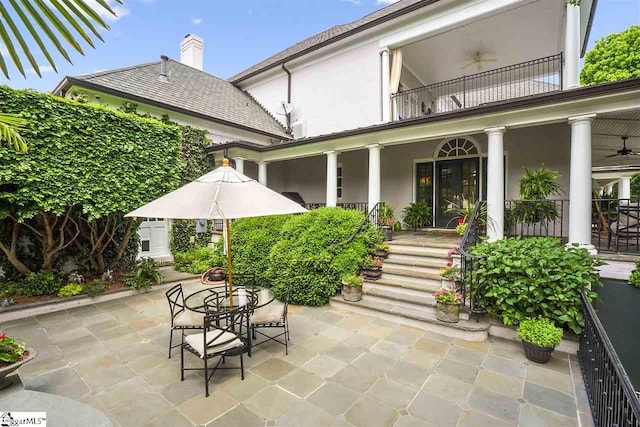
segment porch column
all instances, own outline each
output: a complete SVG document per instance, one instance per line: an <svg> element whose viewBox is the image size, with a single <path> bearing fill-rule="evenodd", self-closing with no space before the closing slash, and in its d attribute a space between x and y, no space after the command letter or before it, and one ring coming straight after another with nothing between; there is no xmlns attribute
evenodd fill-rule
<svg viewBox="0 0 640 427"><path fill-rule="evenodd" d="M384 48L381 52L381 92L382 122L387 122L391 121L390 92L390 52L388 48Z"/></svg>
<svg viewBox="0 0 640 427"><path fill-rule="evenodd" d="M381 201L381 177L380 154L381 147L377 144L373 144L366 147L369 151L369 170L368 174L369 179L368 186L368 210L372 210L375 205Z"/></svg>
<svg viewBox="0 0 640 427"><path fill-rule="evenodd" d="M504 238L504 206L505 202L504 187L504 159L503 136L506 130L504 126L484 129L488 136L487 182L487 235L489 241L495 241Z"/></svg>
<svg viewBox="0 0 640 427"><path fill-rule="evenodd" d="M569 123L571 127L571 140L569 210L569 244L576 243L594 252L594 247L591 243L591 226L592 182L591 172L592 164L591 124L596 114L587 115L569 118Z"/></svg>
<svg viewBox="0 0 640 427"><path fill-rule="evenodd" d="M332 150L324 153L327 157L327 164L326 187L326 206L331 207L335 207L337 203L337 152L338 151Z"/></svg>
<svg viewBox="0 0 640 427"><path fill-rule="evenodd" d="M243 157L234 157L233 159L235 163L235 168L239 173L244 174L244 161L247 159Z"/></svg>
<svg viewBox="0 0 640 427"><path fill-rule="evenodd" d="M621 177L619 180L619 191L618 198L621 199L630 199L631 197L631 177ZM627 204L627 201L623 202Z"/></svg>
<svg viewBox="0 0 640 427"><path fill-rule="evenodd" d="M580 48L580 6L567 3L566 8L565 34L564 47L564 85L563 89L570 89L580 87L579 76Z"/></svg>
<svg viewBox="0 0 640 427"><path fill-rule="evenodd" d="M261 162L258 162L258 182L266 187L267 185L267 168L268 162L263 161L259 161Z"/></svg>
<svg viewBox="0 0 640 427"><path fill-rule="evenodd" d="M614 187L614 183L610 183L605 186L605 194L609 196L611 196L613 193Z"/></svg>

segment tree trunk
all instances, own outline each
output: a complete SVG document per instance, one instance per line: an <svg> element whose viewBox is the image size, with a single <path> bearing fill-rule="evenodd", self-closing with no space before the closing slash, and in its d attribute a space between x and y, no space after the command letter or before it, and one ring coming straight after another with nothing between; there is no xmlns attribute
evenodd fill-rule
<svg viewBox="0 0 640 427"><path fill-rule="evenodd" d="M17 247L19 236L19 229L20 225L17 221L13 221L13 226L12 231L11 242L9 247L5 246L1 241L0 244L0 248L4 253L8 260L16 269L20 273L24 275L32 274L32 272L23 262L19 260L17 253Z"/></svg>

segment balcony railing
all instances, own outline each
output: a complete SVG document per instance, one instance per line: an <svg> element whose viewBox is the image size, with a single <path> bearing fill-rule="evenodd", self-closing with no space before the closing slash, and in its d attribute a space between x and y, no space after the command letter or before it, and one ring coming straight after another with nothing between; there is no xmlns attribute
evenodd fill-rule
<svg viewBox="0 0 640 427"><path fill-rule="evenodd" d="M450 80L400 92L391 96L394 120L401 120L471 108L514 99L558 91L562 90L562 53L554 55Z"/></svg>
<svg viewBox="0 0 640 427"><path fill-rule="evenodd" d="M335 205L338 207L349 210L356 210L362 212L366 215L369 213L368 206L368 202L339 202ZM305 203L301 205L308 210L315 209L326 206L326 203Z"/></svg>
<svg viewBox="0 0 640 427"><path fill-rule="evenodd" d="M640 199L618 199L603 198L599 199L594 199L592 205L592 227L593 243L599 251L610 251L626 253L636 253L640 252Z"/></svg>

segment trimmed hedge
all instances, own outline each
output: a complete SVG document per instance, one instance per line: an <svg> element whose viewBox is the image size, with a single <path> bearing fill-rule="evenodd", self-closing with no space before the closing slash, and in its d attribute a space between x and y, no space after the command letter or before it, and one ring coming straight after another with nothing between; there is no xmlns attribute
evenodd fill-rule
<svg viewBox="0 0 640 427"><path fill-rule="evenodd" d="M364 219L364 213L338 208L320 208L301 215L291 217L284 225L279 239L270 251L268 275L272 278L273 288L277 297L281 299L285 297L288 287L291 286L290 303L317 306L327 303L330 297L339 291L342 277L348 274L357 273L365 257L370 253L372 245L380 239L380 233L375 227L369 226L359 234L351 243L344 244Z"/></svg>

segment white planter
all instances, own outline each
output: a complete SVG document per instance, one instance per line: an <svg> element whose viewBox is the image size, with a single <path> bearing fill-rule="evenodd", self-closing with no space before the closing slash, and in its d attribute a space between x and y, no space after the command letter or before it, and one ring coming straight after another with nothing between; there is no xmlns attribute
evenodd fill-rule
<svg viewBox="0 0 640 427"><path fill-rule="evenodd" d="M456 284L456 282L451 280L441 279L441 288L445 289L454 289Z"/></svg>
<svg viewBox="0 0 640 427"><path fill-rule="evenodd" d="M461 267L461 255L457 254L459 255L452 255L451 259L452 265L457 267Z"/></svg>

